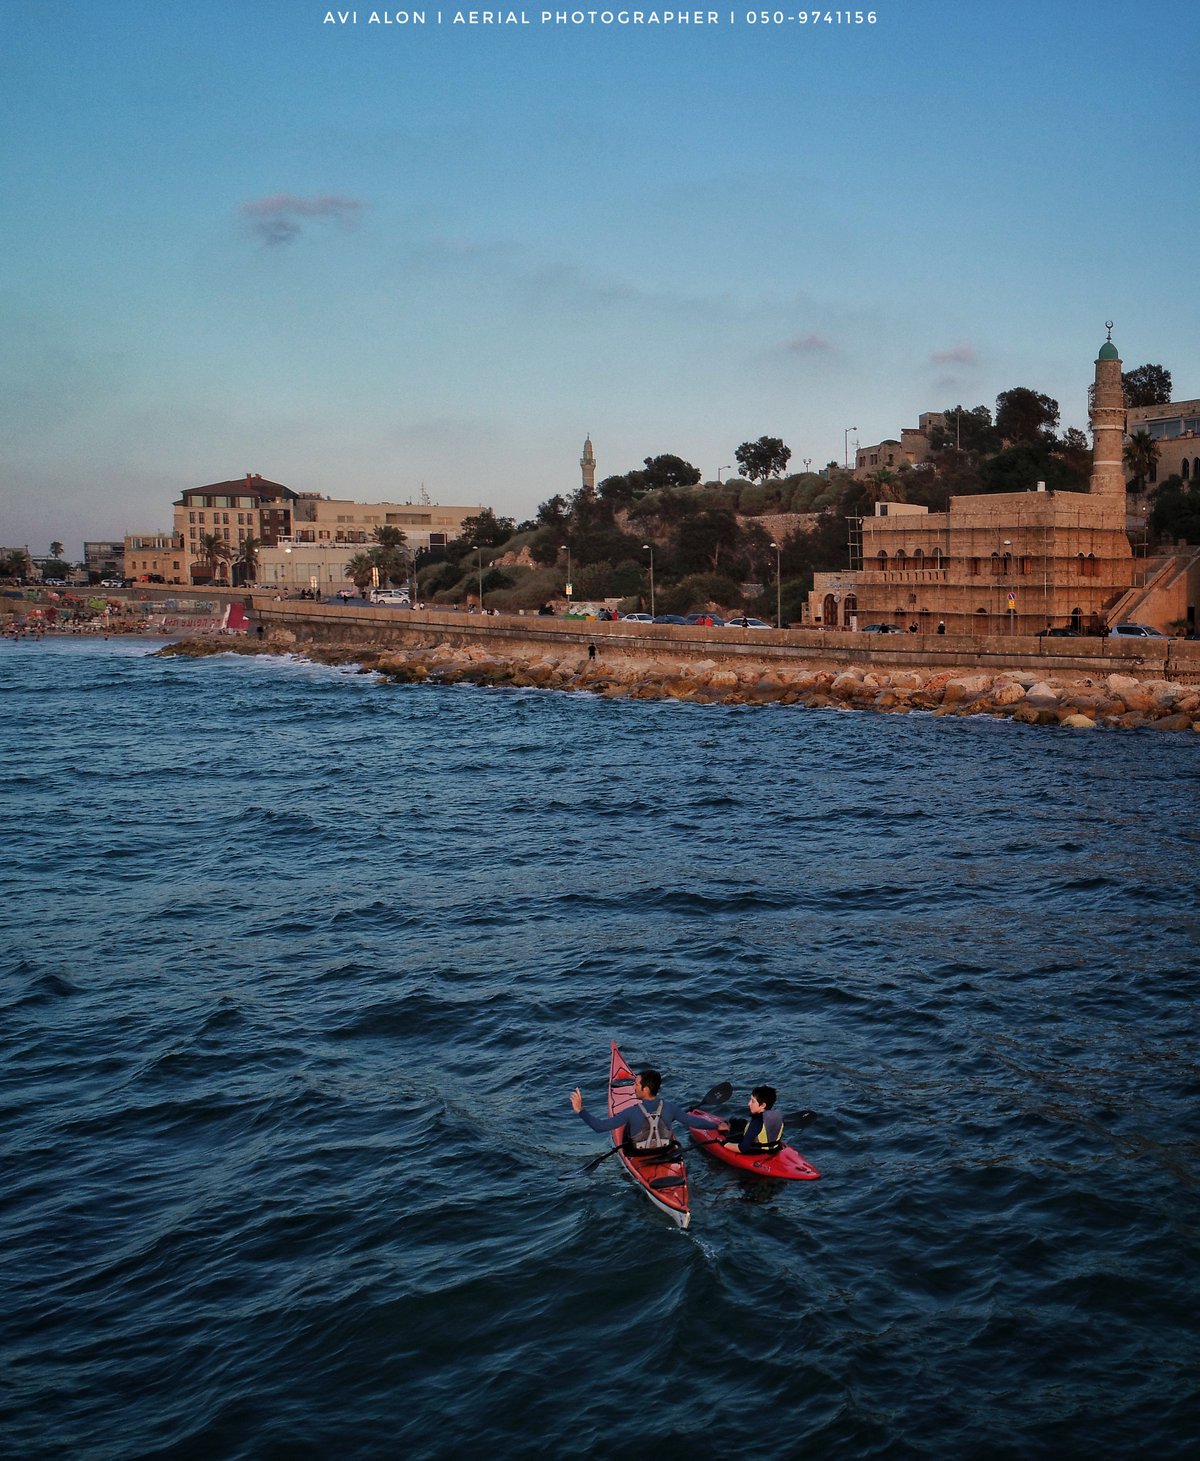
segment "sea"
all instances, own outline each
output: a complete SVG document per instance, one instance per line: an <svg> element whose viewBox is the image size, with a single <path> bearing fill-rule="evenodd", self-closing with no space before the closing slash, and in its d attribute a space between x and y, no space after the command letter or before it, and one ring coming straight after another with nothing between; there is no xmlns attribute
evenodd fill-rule
<svg viewBox="0 0 1200 1461"><path fill-rule="evenodd" d="M602 700L580 694L385 684L372 675L283 657L158 658L141 639L0 643L2 1014L0 1053L0 1455L16 1458L729 1458L1170 1458L1194 1455L1200 1428L1200 1052L1200 734L1067 731L994 719ZM570 1109L574 1087L601 1113L612 1042L685 1103L727 1079L736 1115L755 1084L774 1084L783 1111L818 1113L794 1139L820 1180L775 1183L690 1154L692 1222L682 1231L610 1162L582 1171L606 1146Z"/></svg>

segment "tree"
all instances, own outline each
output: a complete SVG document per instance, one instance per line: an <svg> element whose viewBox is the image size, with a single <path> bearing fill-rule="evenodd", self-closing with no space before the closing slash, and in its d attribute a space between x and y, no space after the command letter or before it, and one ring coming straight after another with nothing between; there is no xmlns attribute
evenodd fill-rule
<svg viewBox="0 0 1200 1461"><path fill-rule="evenodd" d="M901 502L905 500L904 488L897 473L887 468L880 468L866 477L866 483L872 503L885 502Z"/></svg>
<svg viewBox="0 0 1200 1461"><path fill-rule="evenodd" d="M478 515L464 518L458 542L463 550L481 547L496 547L507 541L515 530L515 520L511 518L497 517L492 508L483 508Z"/></svg>
<svg viewBox="0 0 1200 1461"><path fill-rule="evenodd" d="M960 404L944 410L945 424L933 427L930 435L931 445L935 451L959 450L966 453L983 454L995 452L1000 446L999 435L994 427L991 410L985 405L967 409Z"/></svg>
<svg viewBox="0 0 1200 1461"><path fill-rule="evenodd" d="M361 552L354 555L344 566L345 572L355 584L360 593L364 593L367 587L372 581L372 573L376 566L370 552Z"/></svg>
<svg viewBox="0 0 1200 1461"><path fill-rule="evenodd" d="M55 559L61 559L65 550L62 542L56 540L51 543L49 549L51 557Z"/></svg>
<svg viewBox="0 0 1200 1461"><path fill-rule="evenodd" d="M1154 498L1154 506L1150 518L1150 528L1156 537L1174 540L1182 539L1190 543L1200 543L1200 482L1192 481L1185 484L1178 475L1173 474L1159 488Z"/></svg>
<svg viewBox="0 0 1200 1461"><path fill-rule="evenodd" d="M1159 448L1157 443L1146 430L1139 430L1131 435L1125 445L1123 453L1124 464L1132 477L1132 490L1140 493L1144 488L1147 478L1152 475L1159 456Z"/></svg>
<svg viewBox="0 0 1200 1461"><path fill-rule="evenodd" d="M241 569L240 582L245 583L253 583L257 577L258 559L259 552L263 545L261 538L250 536L243 540L239 547L235 565Z"/></svg>
<svg viewBox="0 0 1200 1461"><path fill-rule="evenodd" d="M232 550L228 541L218 533L202 534L198 541L200 560L208 567L210 579L215 580L219 579L221 566L232 557Z"/></svg>
<svg viewBox="0 0 1200 1461"><path fill-rule="evenodd" d="M1172 395L1172 380L1171 373L1158 364L1145 364L1122 375L1126 406L1132 407L1148 406L1170 403Z"/></svg>
<svg viewBox="0 0 1200 1461"><path fill-rule="evenodd" d="M755 442L744 442L735 451L735 458L745 477L756 482L783 475L791 456L790 450L781 439L762 436Z"/></svg>
<svg viewBox="0 0 1200 1461"><path fill-rule="evenodd" d="M1013 445L1042 443L1050 439L1059 422L1060 413L1058 402L1043 394L1019 386L997 396L995 422L996 430L1004 441Z"/></svg>
<svg viewBox="0 0 1200 1461"><path fill-rule="evenodd" d="M29 556L24 549L6 549L0 551L0 576L16 578L23 578L28 576L31 566Z"/></svg>
<svg viewBox="0 0 1200 1461"><path fill-rule="evenodd" d="M402 530L390 525L376 527L373 533L375 544L368 552L373 564L378 567L381 581L397 584L405 582L408 572L409 554L406 544L406 537Z"/></svg>
<svg viewBox="0 0 1200 1461"><path fill-rule="evenodd" d="M697 468L675 455L665 454L644 459L643 485L648 490L692 487L701 481L701 473Z"/></svg>
<svg viewBox="0 0 1200 1461"><path fill-rule="evenodd" d="M538 506L536 516L537 523L541 526L556 528L560 528L565 525L567 518L567 501L561 494L556 494Z"/></svg>

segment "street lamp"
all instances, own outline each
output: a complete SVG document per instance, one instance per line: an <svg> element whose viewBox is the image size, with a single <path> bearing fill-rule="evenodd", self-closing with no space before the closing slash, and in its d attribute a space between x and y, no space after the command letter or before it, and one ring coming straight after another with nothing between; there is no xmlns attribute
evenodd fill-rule
<svg viewBox="0 0 1200 1461"><path fill-rule="evenodd" d="M479 610L482 615L484 611L483 569L482 552L482 547L477 545L479 584Z"/></svg>
<svg viewBox="0 0 1200 1461"><path fill-rule="evenodd" d="M775 550L777 559L777 572L776 577L777 599L776 628L781 630L781 549L777 542L772 542L769 546Z"/></svg>
<svg viewBox="0 0 1200 1461"><path fill-rule="evenodd" d="M810 468L812 459L807 457L803 459L803 462L806 475Z"/></svg>
<svg viewBox="0 0 1200 1461"><path fill-rule="evenodd" d="M565 551L567 555L567 573L565 587L565 596L569 602L572 596L571 567L571 553L569 545L560 545L560 551Z"/></svg>
<svg viewBox="0 0 1200 1461"><path fill-rule="evenodd" d="M718 478L717 476L718 485L722 484L721 474L725 471L732 470L731 464L718 468Z"/></svg>
<svg viewBox="0 0 1200 1461"><path fill-rule="evenodd" d="M857 431L857 426L850 426L844 429L844 464L847 470L849 466L848 449L848 437L851 430Z"/></svg>
<svg viewBox="0 0 1200 1461"><path fill-rule="evenodd" d="M1015 591L1012 586L1010 570L1011 555L1009 551L1012 546L1011 540L1003 540L1003 546L1005 550L1002 563L1005 573L1005 578L1007 585L1010 638L1015 632Z"/></svg>
<svg viewBox="0 0 1200 1461"><path fill-rule="evenodd" d="M655 618L655 591L654 568L654 553L653 544L642 544L644 551L648 551L650 555L650 607L651 617Z"/></svg>

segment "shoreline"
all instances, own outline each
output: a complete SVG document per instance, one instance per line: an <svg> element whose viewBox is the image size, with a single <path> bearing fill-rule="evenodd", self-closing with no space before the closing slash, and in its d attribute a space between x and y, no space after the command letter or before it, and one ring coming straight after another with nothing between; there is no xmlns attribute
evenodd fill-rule
<svg viewBox="0 0 1200 1461"><path fill-rule="evenodd" d="M938 717L984 715L1030 725L1057 725L1072 729L1151 729L1200 732L1200 687L1118 673L1067 676L1020 671L975 671L866 668L854 665L814 669L782 666L775 662L729 664L706 658L668 665L660 655L591 658L582 646L565 653L544 651L536 655L499 655L480 647L441 645L406 649L361 644L297 645L290 635L275 635L261 641L183 640L164 646L156 655L200 658L218 654L288 655L327 665L353 665L392 684L469 684L486 688L536 689L591 694L607 699L666 700L695 704L799 706L804 709L854 709L894 714L922 712Z"/></svg>

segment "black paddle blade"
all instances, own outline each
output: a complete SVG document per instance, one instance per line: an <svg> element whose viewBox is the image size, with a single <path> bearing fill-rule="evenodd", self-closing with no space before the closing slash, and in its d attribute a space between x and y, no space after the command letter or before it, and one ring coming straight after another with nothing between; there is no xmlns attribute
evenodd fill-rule
<svg viewBox="0 0 1200 1461"><path fill-rule="evenodd" d="M728 1101L732 1094L732 1086L727 1082L723 1082L711 1088L692 1105L690 1109L695 1110L701 1109L711 1105L721 1105Z"/></svg>

